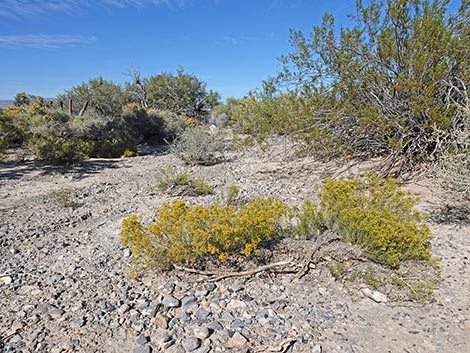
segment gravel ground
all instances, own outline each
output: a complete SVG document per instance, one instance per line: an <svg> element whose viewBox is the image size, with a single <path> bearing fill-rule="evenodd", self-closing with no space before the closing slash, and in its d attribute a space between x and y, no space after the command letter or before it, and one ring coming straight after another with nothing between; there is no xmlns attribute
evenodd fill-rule
<svg viewBox="0 0 470 353"><path fill-rule="evenodd" d="M232 153L229 161L211 167L187 167L170 155L156 154L116 160L89 160L80 168L38 167L33 162L0 164L0 352L194 352L199 353L228 351L239 352L470 352L470 272L468 267L470 251L470 221L429 221L434 235L433 253L442 259L442 279L436 290L436 299L425 305L396 301L378 303L336 280L324 266L319 265L298 281L295 274L260 273L249 277L238 277L212 282L200 276L182 273L150 274L135 280L129 279L130 251L119 243L119 232L122 219L133 213L144 214L144 220L150 221L156 208L170 196L147 193L153 176L161 167L172 165L197 177L203 177L220 193L227 185L236 184L245 197L276 195L292 204L314 195L311 187L332 174L336 171L306 158L284 158L282 153L276 154L253 151ZM424 179L406 186L422 196L421 208L429 212L438 212L443 206L433 185ZM60 207L51 202L50 191L73 187L73 207ZM216 201L217 195L190 200L205 203Z"/></svg>

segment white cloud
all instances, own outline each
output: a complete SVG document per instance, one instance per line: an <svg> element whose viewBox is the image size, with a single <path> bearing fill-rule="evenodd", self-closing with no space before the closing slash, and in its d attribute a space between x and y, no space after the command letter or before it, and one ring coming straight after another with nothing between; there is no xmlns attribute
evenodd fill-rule
<svg viewBox="0 0 470 353"><path fill-rule="evenodd" d="M56 35L34 34L29 34L25 35L0 35L0 47L13 48L18 48L22 47L42 49L51 49L64 47L88 45L96 39L96 38L92 36L68 35Z"/></svg>
<svg viewBox="0 0 470 353"><path fill-rule="evenodd" d="M28 17L40 15L46 15L55 13L78 14L83 13L93 7L116 8L137 7L156 6L163 5L171 7L183 7L189 0L0 0L0 17Z"/></svg>

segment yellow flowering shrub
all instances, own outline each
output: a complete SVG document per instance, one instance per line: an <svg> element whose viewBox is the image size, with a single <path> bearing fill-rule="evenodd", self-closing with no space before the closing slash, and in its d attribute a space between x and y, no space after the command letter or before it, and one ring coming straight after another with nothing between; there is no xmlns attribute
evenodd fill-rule
<svg viewBox="0 0 470 353"><path fill-rule="evenodd" d="M273 240L279 237L277 226L281 216L287 212L288 208L283 202L274 198L255 198L242 207L231 205L215 204L207 206L197 205L189 205L183 200L178 200L172 203L166 203L157 210L157 216L155 222L147 226L142 223L141 218L135 215L125 219L122 224L121 237L122 242L133 250L134 265L141 271L150 268L169 269L173 263L193 266L201 263L207 256L216 255L220 261L224 261L231 254L241 254L248 256L258 254L258 248L261 243Z"/></svg>
<svg viewBox="0 0 470 353"><path fill-rule="evenodd" d="M399 188L396 181L392 179L383 179L373 175L369 175L362 180L341 180L325 179L322 189L318 189L319 203L307 200L300 216L299 232L304 236L315 231L323 231L327 229L337 230L343 239L361 245L371 260L394 267L398 266L403 261L412 259L427 260L431 259L431 248L430 241L432 237L428 226L421 222L427 217L413 209L419 199Z"/></svg>

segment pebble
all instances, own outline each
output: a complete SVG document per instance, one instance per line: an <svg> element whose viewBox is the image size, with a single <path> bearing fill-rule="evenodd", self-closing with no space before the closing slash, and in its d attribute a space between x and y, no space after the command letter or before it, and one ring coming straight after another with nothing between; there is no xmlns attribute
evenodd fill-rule
<svg viewBox="0 0 470 353"><path fill-rule="evenodd" d="M180 300L177 299L170 295L164 295L162 302L162 303L165 307L172 308L176 308L181 306L181 304Z"/></svg>
<svg viewBox="0 0 470 353"><path fill-rule="evenodd" d="M240 347L244 345L248 342L247 338L242 335L241 333L237 332L235 332L231 338L230 337L226 344L227 347L232 348Z"/></svg>
<svg viewBox="0 0 470 353"><path fill-rule="evenodd" d="M192 326L190 329L193 334L195 337L200 339L203 340L209 337L211 333L209 329L207 327L199 326Z"/></svg>
<svg viewBox="0 0 470 353"><path fill-rule="evenodd" d="M8 276L3 276L5 277L0 277L0 281L3 282L4 285L8 285L12 284L13 280L12 277Z"/></svg>
<svg viewBox="0 0 470 353"><path fill-rule="evenodd" d="M369 298L378 303L383 303L388 302L388 299L386 295L377 291L373 291L368 288L362 288L361 291L364 296Z"/></svg>
<svg viewBox="0 0 470 353"><path fill-rule="evenodd" d="M201 340L198 338L194 337L190 337L182 340L181 344L185 351L186 352L192 352L198 348L199 348L201 344Z"/></svg>

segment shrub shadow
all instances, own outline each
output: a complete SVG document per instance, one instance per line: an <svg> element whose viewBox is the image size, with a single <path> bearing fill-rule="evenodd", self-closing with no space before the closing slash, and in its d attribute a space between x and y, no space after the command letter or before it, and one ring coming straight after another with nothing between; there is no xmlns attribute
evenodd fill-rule
<svg viewBox="0 0 470 353"><path fill-rule="evenodd" d="M119 160L101 159L92 160L85 161L79 165L70 166L66 165L56 166L43 163L36 161L12 162L4 162L0 163L0 181L5 180L19 179L24 177L43 176L58 174L64 175L71 174L78 179L82 179L90 175L98 173L102 170L108 168L117 168Z"/></svg>

